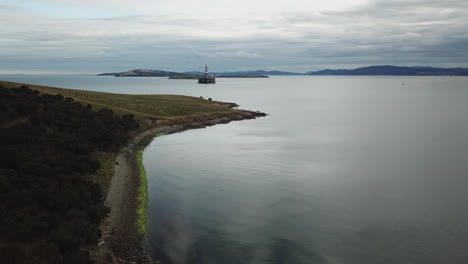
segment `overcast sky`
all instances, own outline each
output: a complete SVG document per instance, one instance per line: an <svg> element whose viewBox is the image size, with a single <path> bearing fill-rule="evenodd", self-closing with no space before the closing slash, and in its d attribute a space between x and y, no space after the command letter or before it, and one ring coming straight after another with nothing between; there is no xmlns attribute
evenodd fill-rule
<svg viewBox="0 0 468 264"><path fill-rule="evenodd" d="M282 70L303 72L328 68L352 68L371 65L380 65L468 67L468 1L462 0L286 0L281 1L249 0L15 0L0 0L0 73L52 72L65 73L88 73L122 71L138 68L162 69L176 71L197 70L207 63L213 71L252 70Z"/></svg>

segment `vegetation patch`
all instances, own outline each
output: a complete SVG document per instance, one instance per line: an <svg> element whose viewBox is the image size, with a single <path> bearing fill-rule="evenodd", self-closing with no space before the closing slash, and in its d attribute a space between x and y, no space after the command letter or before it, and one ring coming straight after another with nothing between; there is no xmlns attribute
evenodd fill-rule
<svg viewBox="0 0 468 264"><path fill-rule="evenodd" d="M117 156L117 152L95 152L90 156L94 159L100 162L101 166L91 177L92 181L100 185L102 189L104 194L107 194L111 184L112 178L114 174L115 161Z"/></svg>
<svg viewBox="0 0 468 264"><path fill-rule="evenodd" d="M119 117L110 109L104 108L94 111L92 105L86 106L60 94L43 94L26 86L9 88L0 85L0 172L0 263L91 263L89 253L83 249L91 245L97 245L100 234L99 225L108 211L104 204L105 195L98 180L92 179L97 172L108 173L114 155L122 146L127 145L130 138L129 133L137 128L138 124L130 113ZM104 185L109 179L100 179Z"/></svg>
<svg viewBox="0 0 468 264"><path fill-rule="evenodd" d="M146 171L144 167L143 160L143 155L145 146L149 145L154 138L161 136L166 134L164 133L158 133L155 135L151 135L146 137L141 140L137 149L136 153L136 157L138 169L140 184L139 184L137 201L138 201L136 221L136 226L137 232L141 235L145 234L146 230L147 215L148 193L148 185Z"/></svg>
<svg viewBox="0 0 468 264"><path fill-rule="evenodd" d="M146 213L148 201L148 188L146 175L146 171L143 164L143 153L145 149L141 148L137 150L136 155L137 160L139 177L140 181L138 192L138 198L137 196L138 201L136 221L136 228L138 233L142 235L146 233L146 227L147 215Z"/></svg>

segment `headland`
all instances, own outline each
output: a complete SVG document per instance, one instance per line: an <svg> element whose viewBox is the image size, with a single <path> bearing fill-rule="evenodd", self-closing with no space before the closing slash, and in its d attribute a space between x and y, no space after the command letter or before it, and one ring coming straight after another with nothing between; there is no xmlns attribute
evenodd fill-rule
<svg viewBox="0 0 468 264"><path fill-rule="evenodd" d="M267 115L263 113L236 109L236 104L217 101L194 97L174 95L132 95L105 93L97 92L0 81L0 85L9 89L23 87L27 87L40 93L62 97L71 102L80 104L94 111L111 111L114 115L134 119L139 126L128 132L130 140L126 145L115 152L95 152L90 155L101 163L100 170L90 176L90 180L99 184L105 199L105 205L110 208L109 214L102 220L100 229L102 234L95 243L79 246L88 252L96 263L151 263L144 251L142 244L144 234L141 229L142 221L142 210L146 210L145 205L141 206L145 196L145 188L141 160L141 153L145 146L149 144L154 137L159 135L179 132L189 129L199 128L241 120L252 119Z"/></svg>

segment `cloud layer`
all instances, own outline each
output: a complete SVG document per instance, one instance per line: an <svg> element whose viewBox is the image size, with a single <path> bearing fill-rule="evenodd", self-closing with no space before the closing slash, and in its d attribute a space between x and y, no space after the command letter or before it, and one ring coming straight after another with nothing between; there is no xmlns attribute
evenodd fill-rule
<svg viewBox="0 0 468 264"><path fill-rule="evenodd" d="M22 5L11 3L0 7L0 58L0 71L100 72L105 71L121 71L133 68L148 68L180 71L193 70L207 63L215 70L272 69L295 71L306 71L325 68L346 68L379 64L447 66L468 66L468 29L465 24L468 13L468 3L456 0L436 1L432 0L356 1L326 1L328 5L318 5L319 1L293 1L291 5L278 4L270 6L262 1L250 5L244 0L220 2L208 0L199 2L179 0L175 1L139 1L136 7L133 1L102 1L97 4L93 1L83 0L41 1L60 10L77 10L71 15L68 11L55 14L36 6L28 7L28 1L23 1ZM91 18L89 14L103 14Z"/></svg>

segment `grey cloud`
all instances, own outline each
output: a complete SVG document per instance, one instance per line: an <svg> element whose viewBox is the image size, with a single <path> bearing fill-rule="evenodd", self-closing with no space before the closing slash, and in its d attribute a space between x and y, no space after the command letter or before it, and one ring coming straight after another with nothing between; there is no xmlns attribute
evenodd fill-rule
<svg viewBox="0 0 468 264"><path fill-rule="evenodd" d="M453 66L468 66L468 31L465 24L468 16L468 3L460 1L435 1L431 0L389 1L380 0L354 10L313 13L292 13L270 18L251 17L248 21L199 19L195 17L141 16L95 19L65 19L36 16L20 10L0 6L1 37L0 42L0 69L36 67L53 71L68 67L76 71L102 71L125 70L129 67L144 67L183 71L191 70L207 63L221 70L254 69L258 68L303 71L326 68L340 68L344 66L360 66L378 64Z"/></svg>

